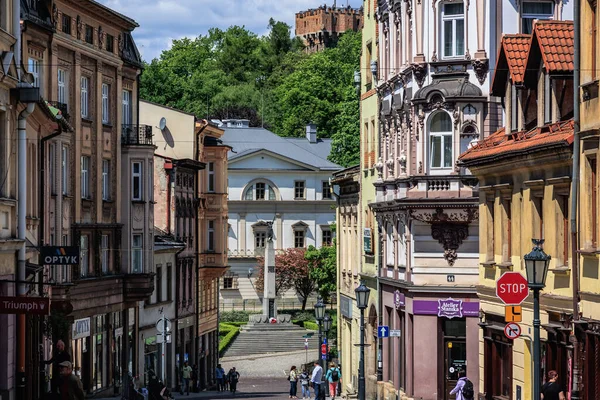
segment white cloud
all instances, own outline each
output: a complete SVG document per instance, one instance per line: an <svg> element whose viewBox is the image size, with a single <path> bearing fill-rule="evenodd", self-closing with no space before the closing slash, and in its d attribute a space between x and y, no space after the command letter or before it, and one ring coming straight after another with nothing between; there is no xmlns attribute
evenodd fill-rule
<svg viewBox="0 0 600 400"><path fill-rule="evenodd" d="M310 8L315 8L324 4L333 5L333 0L259 0L98 0L105 5L137 21L140 26L133 32L136 43L144 59L148 61L159 56L162 51L169 48L172 40L187 37L195 37L201 34L206 34L209 28L216 27L224 29L232 25L242 25L259 35L266 34L269 18L288 23L293 29L295 13ZM358 7L363 4L362 0L348 0L351 6ZM337 0L337 6L346 6L346 0Z"/></svg>

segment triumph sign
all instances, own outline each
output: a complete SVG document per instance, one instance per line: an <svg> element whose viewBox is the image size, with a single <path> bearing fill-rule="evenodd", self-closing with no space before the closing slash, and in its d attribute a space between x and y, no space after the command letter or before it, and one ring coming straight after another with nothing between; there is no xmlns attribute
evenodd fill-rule
<svg viewBox="0 0 600 400"><path fill-rule="evenodd" d="M79 264L79 247L75 246L42 246L41 251L42 265L75 265Z"/></svg>
<svg viewBox="0 0 600 400"><path fill-rule="evenodd" d="M17 314L40 315L50 315L50 303L49 298L31 297L0 297L0 314Z"/></svg>

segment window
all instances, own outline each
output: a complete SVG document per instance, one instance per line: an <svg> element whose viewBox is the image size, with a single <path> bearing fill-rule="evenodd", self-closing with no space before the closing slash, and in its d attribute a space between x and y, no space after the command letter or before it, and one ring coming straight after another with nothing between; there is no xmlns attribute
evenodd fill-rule
<svg viewBox="0 0 600 400"><path fill-rule="evenodd" d="M223 280L223 289L233 289L233 284L234 278L232 277L224 277Z"/></svg>
<svg viewBox="0 0 600 400"><path fill-rule="evenodd" d="M90 179L89 175L90 169L90 157L86 156L82 156L81 159L81 198L86 199L91 199L90 190Z"/></svg>
<svg viewBox="0 0 600 400"><path fill-rule="evenodd" d="M464 13L464 3L448 3L443 5L442 20L443 50L443 57L463 57L465 52Z"/></svg>
<svg viewBox="0 0 600 400"><path fill-rule="evenodd" d="M89 273L89 235L81 235L80 242L80 267L81 271L80 272L83 277L87 276Z"/></svg>
<svg viewBox="0 0 600 400"><path fill-rule="evenodd" d="M158 264L156 268L156 290L156 302L161 302L163 301L162 288L162 265Z"/></svg>
<svg viewBox="0 0 600 400"><path fill-rule="evenodd" d="M329 181L323 181L322 184L322 198L325 199L332 199L331 188Z"/></svg>
<svg viewBox="0 0 600 400"><path fill-rule="evenodd" d="M265 200L265 183L258 182L260 183L256 183L255 187L256 193L256 199L259 200Z"/></svg>
<svg viewBox="0 0 600 400"><path fill-rule="evenodd" d="M132 200L141 201L142 199L142 162L132 162Z"/></svg>
<svg viewBox="0 0 600 400"><path fill-rule="evenodd" d="M294 233L294 247L298 248L302 248L305 247L305 232L302 230L295 230Z"/></svg>
<svg viewBox="0 0 600 400"><path fill-rule="evenodd" d="M112 35L108 34L106 36L106 50L111 53L114 53L114 38Z"/></svg>
<svg viewBox="0 0 600 400"><path fill-rule="evenodd" d="M56 164L56 144L52 142L49 146L49 180L50 190L52 195L56 195L56 168L55 170Z"/></svg>
<svg viewBox="0 0 600 400"><path fill-rule="evenodd" d="M295 181L295 198L298 199L305 199L305 182L303 181Z"/></svg>
<svg viewBox="0 0 600 400"><path fill-rule="evenodd" d="M452 122L449 115L444 112L437 112L432 118L430 129L430 168L452 168Z"/></svg>
<svg viewBox="0 0 600 400"><path fill-rule="evenodd" d="M102 123L107 124L110 122L109 97L110 88L108 84L103 83L102 86Z"/></svg>
<svg viewBox="0 0 600 400"><path fill-rule="evenodd" d="M129 125L132 123L131 116L132 112L131 111L131 94L132 92L127 90L123 90L122 95L122 120L124 125Z"/></svg>
<svg viewBox="0 0 600 400"><path fill-rule="evenodd" d="M167 263L167 295L166 300L171 302L172 298L172 265L171 263Z"/></svg>
<svg viewBox="0 0 600 400"><path fill-rule="evenodd" d="M70 35L71 33L71 18L70 16L63 13L62 16L62 32L67 34Z"/></svg>
<svg viewBox="0 0 600 400"><path fill-rule="evenodd" d="M89 78L82 75L81 80L81 117L84 118L88 118L89 116Z"/></svg>
<svg viewBox="0 0 600 400"><path fill-rule="evenodd" d="M594 158L588 158L588 166L590 173L590 180L591 196L590 200L591 204L591 219L590 223L591 231L591 237L592 247L595 248L597 247L597 235L598 227L597 229L598 219L598 208L597 204L598 198L598 190L597 167L597 160Z"/></svg>
<svg viewBox="0 0 600 400"><path fill-rule="evenodd" d="M61 174L62 194L67 196L68 192L68 177L69 179L68 170L68 158L69 156L68 147L63 145L62 148L61 170Z"/></svg>
<svg viewBox="0 0 600 400"><path fill-rule="evenodd" d="M554 11L554 6L552 2L526 1L522 3L521 16L521 33L526 34L531 34L533 29L533 21L537 19L552 19Z"/></svg>
<svg viewBox="0 0 600 400"><path fill-rule="evenodd" d="M102 272L103 274L107 274L109 270L109 236L107 235L102 235L101 238L101 264Z"/></svg>
<svg viewBox="0 0 600 400"><path fill-rule="evenodd" d="M28 69L29 73L31 73L33 77L33 81L32 85L35 87L40 87L41 79L41 65L40 61L35 59L29 58L28 63Z"/></svg>
<svg viewBox="0 0 600 400"><path fill-rule="evenodd" d="M109 172L110 164L110 160L103 160L102 169L102 200L106 201L110 199L110 177Z"/></svg>
<svg viewBox="0 0 600 400"><path fill-rule="evenodd" d="M215 223L214 220L210 220L209 222L208 220L208 231L207 244L207 248L208 252L214 252L215 250L215 245L214 241L215 237L215 232L214 227Z"/></svg>
<svg viewBox="0 0 600 400"><path fill-rule="evenodd" d="M58 69L58 94L57 99L58 103L67 104L66 78L66 71L62 69Z"/></svg>
<svg viewBox="0 0 600 400"><path fill-rule="evenodd" d="M85 41L89 44L94 44L94 39L93 37L94 29L92 26L88 25L86 25L85 30Z"/></svg>
<svg viewBox="0 0 600 400"><path fill-rule="evenodd" d="M266 232L262 231L258 232L255 232L255 248L265 248L266 244Z"/></svg>
<svg viewBox="0 0 600 400"><path fill-rule="evenodd" d="M322 232L322 246L331 246L332 244L332 231L328 229L323 229Z"/></svg>
<svg viewBox="0 0 600 400"><path fill-rule="evenodd" d="M209 162L208 169L208 191L211 192L215 192L215 177L214 162Z"/></svg>
<svg viewBox="0 0 600 400"><path fill-rule="evenodd" d="M143 234L133 234L132 239L132 273L143 273Z"/></svg>
<svg viewBox="0 0 600 400"><path fill-rule="evenodd" d="M366 78L366 84L367 86L371 85L372 81L373 74L371 72L371 65L370 65L372 58L372 44L373 43L369 42L366 47L367 49L365 60L365 66L363 70L364 72L365 70Z"/></svg>

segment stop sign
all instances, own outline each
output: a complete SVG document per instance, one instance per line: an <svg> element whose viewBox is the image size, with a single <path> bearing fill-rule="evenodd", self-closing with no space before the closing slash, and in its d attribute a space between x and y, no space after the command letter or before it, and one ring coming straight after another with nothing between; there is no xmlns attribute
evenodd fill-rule
<svg viewBox="0 0 600 400"><path fill-rule="evenodd" d="M506 305L520 305L527 297L529 293L529 290L526 278L519 272L505 272L498 280L496 286L496 294Z"/></svg>
<svg viewBox="0 0 600 400"><path fill-rule="evenodd" d="M326 344L322 344L321 347L321 353L322 355L326 355L327 353L327 348Z"/></svg>

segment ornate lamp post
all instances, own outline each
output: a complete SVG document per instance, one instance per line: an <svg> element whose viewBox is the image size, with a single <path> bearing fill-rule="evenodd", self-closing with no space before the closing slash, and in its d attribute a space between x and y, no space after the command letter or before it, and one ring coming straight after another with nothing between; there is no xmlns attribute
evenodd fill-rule
<svg viewBox="0 0 600 400"><path fill-rule="evenodd" d="M325 362L326 364L329 360L329 349L328 334L331 329L333 320L331 319L329 315L325 315L324 319L323 320L323 329L325 332L326 348L327 354Z"/></svg>
<svg viewBox="0 0 600 400"><path fill-rule="evenodd" d="M320 355L320 347L323 341L322 334L322 325L325 315L325 309L326 307L321 298L318 298L318 300L314 307L315 309L315 316L318 323L319 330L318 332L319 340L318 349L319 359L321 359ZM322 367L323 365L322 359L320 363Z"/></svg>
<svg viewBox="0 0 600 400"><path fill-rule="evenodd" d="M356 89L357 95L360 95L361 85L361 75L360 71L354 71L354 84Z"/></svg>
<svg viewBox="0 0 600 400"><path fill-rule="evenodd" d="M545 282L551 257L544 252L542 246L545 240L541 239L532 239L534 246L532 251L523 257L524 258L527 278L529 288L534 292L534 301L533 305L534 311L533 325L534 335L533 360L534 368L533 375L534 394L533 399L540 399L541 382L540 375L540 318L539 293L545 286Z"/></svg>
<svg viewBox="0 0 600 400"><path fill-rule="evenodd" d="M370 293L370 289L365 286L363 282L355 289L355 291L357 306L360 310L361 315L360 318L360 348L359 371L358 394L358 400L365 400L365 377L364 354L364 349L365 345L364 340L364 333L365 329L364 324L364 311L367 307Z"/></svg>

